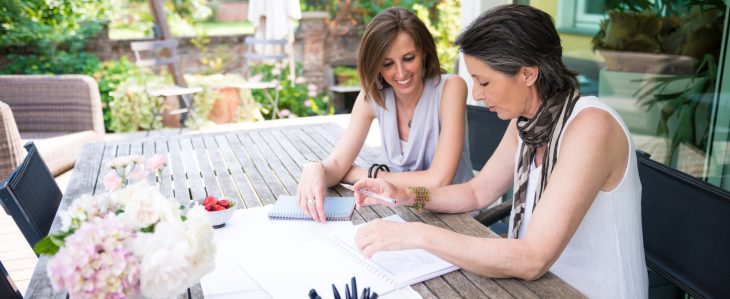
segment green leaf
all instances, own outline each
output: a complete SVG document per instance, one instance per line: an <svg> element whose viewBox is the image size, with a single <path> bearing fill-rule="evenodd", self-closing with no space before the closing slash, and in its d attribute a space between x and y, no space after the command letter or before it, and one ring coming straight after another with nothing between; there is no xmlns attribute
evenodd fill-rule
<svg viewBox="0 0 730 299"><path fill-rule="evenodd" d="M34 245L33 249L36 254L42 255L46 255L51 256L56 254L60 248L52 239L51 236L46 236Z"/></svg>
<svg viewBox="0 0 730 299"><path fill-rule="evenodd" d="M154 226L155 226L153 223L152 225L142 228L140 231L144 233L153 233L155 228Z"/></svg>

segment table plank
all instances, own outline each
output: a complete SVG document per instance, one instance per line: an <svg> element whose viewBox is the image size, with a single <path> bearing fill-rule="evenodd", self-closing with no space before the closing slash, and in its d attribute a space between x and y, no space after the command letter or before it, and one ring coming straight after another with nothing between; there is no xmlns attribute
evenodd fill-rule
<svg viewBox="0 0 730 299"><path fill-rule="evenodd" d="M170 155L169 166L171 169L175 199L181 204L187 204L191 198L191 194L182 155L182 150L180 146L179 140L175 138L167 139L167 144Z"/></svg>
<svg viewBox="0 0 730 299"><path fill-rule="evenodd" d="M271 204L275 201L276 195L275 191L272 191L254 164L253 161L248 152L243 145L239 136L247 134L246 132L240 132L237 134L227 134L226 136L235 156L237 157L238 161L242 166L244 172L257 195L261 205Z"/></svg>
<svg viewBox="0 0 730 299"><path fill-rule="evenodd" d="M195 155L206 193L206 195L212 195L218 197L223 197L223 190L218 180L217 172L213 170L213 166L207 149L202 136L192 136L191 138L193 149ZM204 197L199 198L203 199Z"/></svg>
<svg viewBox="0 0 730 299"><path fill-rule="evenodd" d="M99 170L99 174L93 178L96 180L95 185L91 188L92 194L94 194L107 191L103 183L103 177L111 170L107 167L107 163L116 157L117 151L117 146L114 144L101 144L100 146L104 147L102 156L100 161L97 161ZM76 169L74 168L74 174Z"/></svg>
<svg viewBox="0 0 730 299"><path fill-rule="evenodd" d="M172 168L172 163L173 163L167 141L165 140L156 139L154 142L154 153L157 155L161 155L165 157L168 161L167 166L162 169L159 174L158 181L161 193L162 194L170 198L176 198L174 192L175 188L173 179Z"/></svg>
<svg viewBox="0 0 730 299"><path fill-rule="evenodd" d="M223 135L215 136L216 143L221 154L236 184L237 190L239 191L243 205L239 206L239 208L249 207L257 207L262 205L261 200L255 190L253 185L243 169L243 166L235 154L227 136Z"/></svg>
<svg viewBox="0 0 730 299"><path fill-rule="evenodd" d="M191 200L202 200L207 196L206 187L202 179L199 163L194 150L193 147L191 138L181 138L179 140L182 153L182 160L184 167L190 190Z"/></svg>
<svg viewBox="0 0 730 299"><path fill-rule="evenodd" d="M295 195L297 190L298 183L293 177L291 173L284 163L269 145L258 133L254 132L248 135L258 149L259 154L264 158L277 180L286 190L289 195ZM294 164L292 167L296 167Z"/></svg>
<svg viewBox="0 0 730 299"><path fill-rule="evenodd" d="M203 140L209 157L213 172L214 172L222 192L221 195L233 200L240 206L243 204L240 193L224 159L216 143L215 137L211 136L203 136Z"/></svg>
<svg viewBox="0 0 730 299"><path fill-rule="evenodd" d="M252 162L254 167L262 177L265 183L271 191L274 197L272 203L274 202L279 195L288 195L296 193L296 187L292 191L295 193L290 192L279 179L276 174L276 172L273 167L265 158L263 153L264 149L259 148L253 141L251 132L247 132L247 134L239 134L238 137Z"/></svg>

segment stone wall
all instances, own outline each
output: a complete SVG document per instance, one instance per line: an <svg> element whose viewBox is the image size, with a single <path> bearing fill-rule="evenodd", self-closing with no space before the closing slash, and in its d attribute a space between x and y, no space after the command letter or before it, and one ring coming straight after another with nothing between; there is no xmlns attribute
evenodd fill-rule
<svg viewBox="0 0 730 299"><path fill-rule="evenodd" d="M249 35L231 35L227 36L209 36L210 41L207 47L207 57L222 57L226 62L223 72L238 72L243 69L244 54L246 50L244 40ZM101 61L114 60L126 56L130 61L134 61L134 53L131 49L131 43L137 41L144 41L150 39L124 40L110 40L107 32L102 32L95 38L90 41L87 46L87 51L95 53ZM208 71L206 66L200 63L200 59L202 55L201 51L192 44L191 37L179 37L178 42L177 54L180 58L180 67L187 73L204 73Z"/></svg>

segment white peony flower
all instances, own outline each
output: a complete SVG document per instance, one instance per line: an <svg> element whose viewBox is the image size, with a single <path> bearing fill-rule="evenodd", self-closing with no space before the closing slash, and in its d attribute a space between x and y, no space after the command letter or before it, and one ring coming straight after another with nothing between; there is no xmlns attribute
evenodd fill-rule
<svg viewBox="0 0 730 299"><path fill-rule="evenodd" d="M192 250L191 260L189 262L193 265L194 272L188 275L188 283L192 284L199 280L205 274L213 270L215 266L214 256L216 251L213 241L213 230L202 206L195 206L187 212L187 220L185 223L187 229L186 233L188 242Z"/></svg>
<svg viewBox="0 0 730 299"><path fill-rule="evenodd" d="M189 260L192 251L188 242L179 242L186 239L184 226L177 223L161 222L156 225L154 233L144 234L139 234L134 246L134 251L136 255L141 257L140 268L140 284L142 294L150 298L165 298L188 287L186 276L194 271Z"/></svg>

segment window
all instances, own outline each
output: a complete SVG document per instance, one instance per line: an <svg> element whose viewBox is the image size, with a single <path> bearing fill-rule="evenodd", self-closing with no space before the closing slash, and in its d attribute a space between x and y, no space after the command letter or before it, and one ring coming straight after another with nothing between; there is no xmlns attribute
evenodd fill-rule
<svg viewBox="0 0 730 299"><path fill-rule="evenodd" d="M559 0L558 11L557 26L559 31L573 33L589 35L593 35L598 31L599 27L600 21L605 18L605 12L604 7L607 0Z"/></svg>

